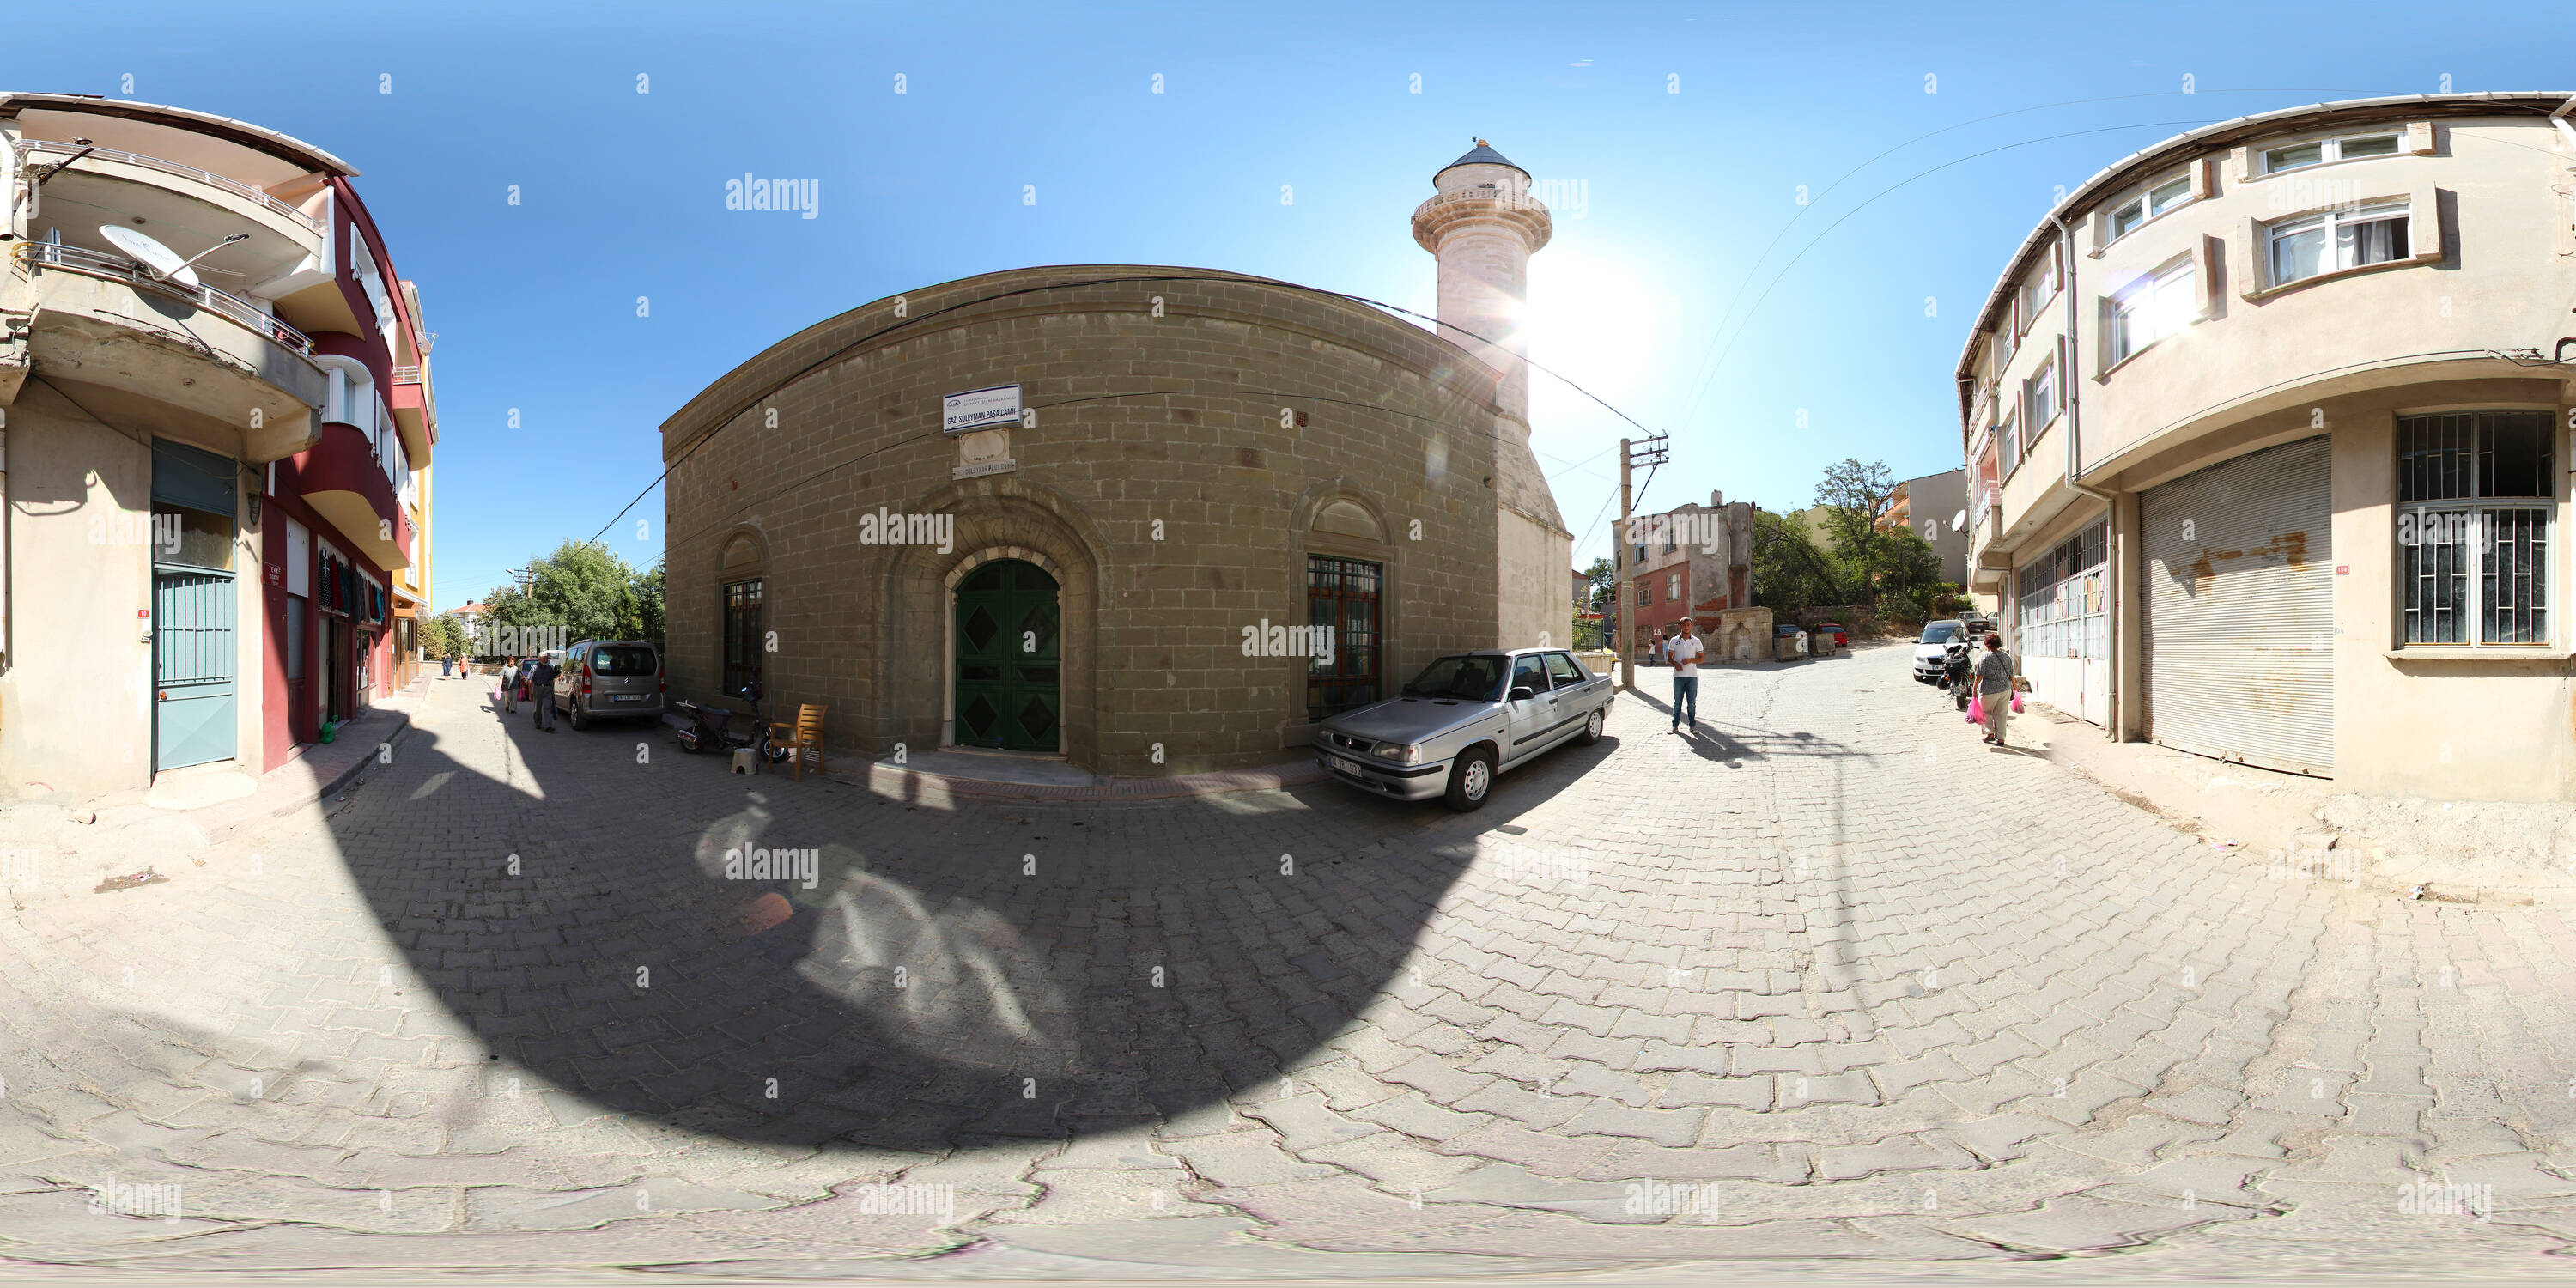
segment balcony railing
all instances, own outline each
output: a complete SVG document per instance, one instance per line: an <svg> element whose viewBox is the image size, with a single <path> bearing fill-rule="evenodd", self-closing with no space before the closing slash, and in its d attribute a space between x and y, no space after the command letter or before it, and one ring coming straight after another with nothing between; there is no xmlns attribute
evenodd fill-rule
<svg viewBox="0 0 2576 1288"><path fill-rule="evenodd" d="M203 182L252 200L318 234L327 231L319 221L297 208L281 201L260 188L227 177L159 158L111 149L50 140L26 139L20 144L32 153L51 152L68 157L87 151L89 156L117 161Z"/></svg>
<svg viewBox="0 0 2576 1288"><path fill-rule="evenodd" d="M432 426L436 424L434 390L426 376L423 367L414 365L393 367L392 376L395 383L415 385L421 388L423 410Z"/></svg>
<svg viewBox="0 0 2576 1288"><path fill-rule="evenodd" d="M245 300L208 285L190 286L174 280L158 278L139 264L118 256L50 242L23 242L24 253L33 264L119 281L185 300L202 309L223 315L308 358L312 355L312 342L303 333Z"/></svg>

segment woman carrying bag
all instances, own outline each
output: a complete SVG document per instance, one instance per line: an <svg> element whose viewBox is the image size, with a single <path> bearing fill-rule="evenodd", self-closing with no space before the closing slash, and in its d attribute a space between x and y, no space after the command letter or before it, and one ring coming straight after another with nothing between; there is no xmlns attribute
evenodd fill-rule
<svg viewBox="0 0 2576 1288"><path fill-rule="evenodd" d="M1982 741L1990 745L2005 746L2006 725L2017 699L2017 667L2013 658L2003 651L2000 634L1989 633L1984 640L1985 651L1977 665L1977 704L1982 710L1978 713L1987 730Z"/></svg>

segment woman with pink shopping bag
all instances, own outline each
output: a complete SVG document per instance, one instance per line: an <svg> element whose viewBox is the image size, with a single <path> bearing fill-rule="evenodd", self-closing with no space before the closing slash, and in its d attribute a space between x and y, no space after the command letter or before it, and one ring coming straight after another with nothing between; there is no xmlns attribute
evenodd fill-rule
<svg viewBox="0 0 2576 1288"><path fill-rule="evenodd" d="M1983 742L1991 745L2004 746L2007 721L2019 704L2016 679L2017 667L2011 656L2003 651L2000 634L1989 633L1984 640L1985 651L1977 665L1977 691L1970 716L1986 726Z"/></svg>

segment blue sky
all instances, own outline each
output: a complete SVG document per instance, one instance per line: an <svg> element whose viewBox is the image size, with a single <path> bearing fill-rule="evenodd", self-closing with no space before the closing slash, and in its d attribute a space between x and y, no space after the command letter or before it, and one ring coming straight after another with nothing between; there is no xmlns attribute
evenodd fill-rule
<svg viewBox="0 0 2576 1288"><path fill-rule="evenodd" d="M552 4L371 7L99 3L64 12L80 39L15 39L0 48L0 86L127 97L231 115L302 137L349 160L402 274L418 282L437 351L436 607L478 596L530 556L596 532L659 473L658 424L715 376L802 326L878 297L980 272L1061 261L1224 267L1432 309L1433 263L1407 233L1433 172L1482 136L1561 194L1554 243L1532 260L1532 357L1674 439L1649 507L1725 492L1778 510L1806 505L1823 465L1850 454L1912 476L1959 465L1951 367L2004 258L2066 188L2134 149L2201 123L2329 98L2569 86L2529 7L2236 5L1390 5ZM1542 373L1533 379L1535 438L1581 562L1604 552L1621 422ZM744 174L818 181L818 217L724 210L724 180ZM660 551L658 491L607 533L639 565Z"/></svg>

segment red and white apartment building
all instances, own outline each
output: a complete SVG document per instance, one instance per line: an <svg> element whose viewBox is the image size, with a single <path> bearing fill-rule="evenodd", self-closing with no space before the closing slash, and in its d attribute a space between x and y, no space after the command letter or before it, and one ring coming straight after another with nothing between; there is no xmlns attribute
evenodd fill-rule
<svg viewBox="0 0 2576 1288"><path fill-rule="evenodd" d="M85 796L149 785L162 772L214 765L257 775L275 769L415 676L420 658L412 631L430 598L431 463L438 435L417 289L398 275L383 236L352 185L358 171L322 149L265 128L203 112L77 95L0 92L0 523L0 800L50 794Z"/></svg>

